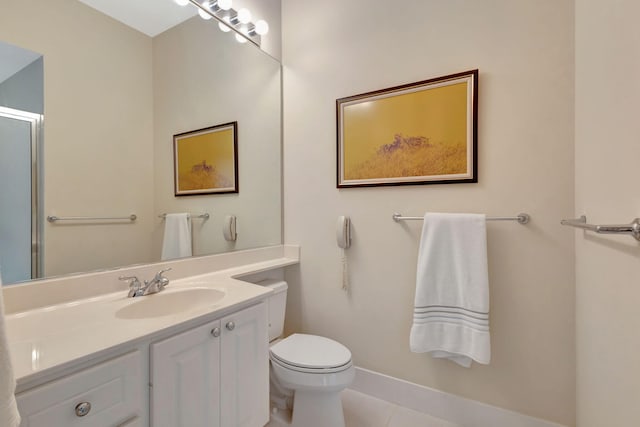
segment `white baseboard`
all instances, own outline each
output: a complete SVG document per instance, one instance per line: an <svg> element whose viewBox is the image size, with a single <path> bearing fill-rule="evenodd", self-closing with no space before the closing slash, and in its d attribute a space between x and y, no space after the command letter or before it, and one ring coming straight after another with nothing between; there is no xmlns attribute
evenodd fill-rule
<svg viewBox="0 0 640 427"><path fill-rule="evenodd" d="M518 413L423 386L392 377L362 368L356 368L356 377L350 389L426 414L449 421L463 427L567 427L558 424Z"/></svg>

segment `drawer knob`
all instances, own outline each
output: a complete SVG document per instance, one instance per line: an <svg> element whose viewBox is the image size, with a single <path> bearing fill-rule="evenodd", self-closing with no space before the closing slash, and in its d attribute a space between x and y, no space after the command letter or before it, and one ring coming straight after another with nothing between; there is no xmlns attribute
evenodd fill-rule
<svg viewBox="0 0 640 427"><path fill-rule="evenodd" d="M235 323L232 321L231 321L226 324L226 328L230 331L232 331L235 327Z"/></svg>
<svg viewBox="0 0 640 427"><path fill-rule="evenodd" d="M211 335L216 338L220 336L221 330L220 332L220 328L216 327L215 328L211 330Z"/></svg>
<svg viewBox="0 0 640 427"><path fill-rule="evenodd" d="M79 417L83 417L90 413L91 407L91 403L87 402L80 402L82 403L77 404L75 408L75 414Z"/></svg>

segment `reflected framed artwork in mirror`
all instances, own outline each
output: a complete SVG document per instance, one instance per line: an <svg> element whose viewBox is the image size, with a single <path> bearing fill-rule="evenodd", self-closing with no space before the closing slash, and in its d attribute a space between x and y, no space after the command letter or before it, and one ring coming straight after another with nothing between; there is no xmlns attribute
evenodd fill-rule
<svg viewBox="0 0 640 427"><path fill-rule="evenodd" d="M337 187L457 183L477 183L477 108L478 70L465 72L343 98L336 101L337 119Z"/></svg>
<svg viewBox="0 0 640 427"><path fill-rule="evenodd" d="M237 121L174 135L174 170L175 196L232 193L238 193Z"/></svg>

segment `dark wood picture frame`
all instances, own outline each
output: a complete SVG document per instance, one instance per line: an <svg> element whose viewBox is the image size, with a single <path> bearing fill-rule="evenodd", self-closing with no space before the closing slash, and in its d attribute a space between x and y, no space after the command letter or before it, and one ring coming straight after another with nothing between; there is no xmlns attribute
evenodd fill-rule
<svg viewBox="0 0 640 427"><path fill-rule="evenodd" d="M209 194L239 193L238 170L238 154L237 121L218 125L173 135L174 173L174 193L176 197Z"/></svg>
<svg viewBox="0 0 640 427"><path fill-rule="evenodd" d="M337 188L406 185L465 183L478 183L477 129L478 123L478 69L346 97L336 100L337 140Z"/></svg>

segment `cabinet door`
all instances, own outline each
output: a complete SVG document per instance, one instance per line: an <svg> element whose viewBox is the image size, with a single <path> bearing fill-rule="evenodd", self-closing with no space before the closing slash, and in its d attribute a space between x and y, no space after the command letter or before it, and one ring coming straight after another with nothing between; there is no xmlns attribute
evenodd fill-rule
<svg viewBox="0 0 640 427"><path fill-rule="evenodd" d="M268 318L265 302L228 316L222 319L221 380L221 387L222 427L255 427L265 425L269 419L269 370L268 347Z"/></svg>
<svg viewBox="0 0 640 427"><path fill-rule="evenodd" d="M179 426L200 427L220 427L220 321L215 321L151 345L151 426L156 427L175 427Z"/></svg>

